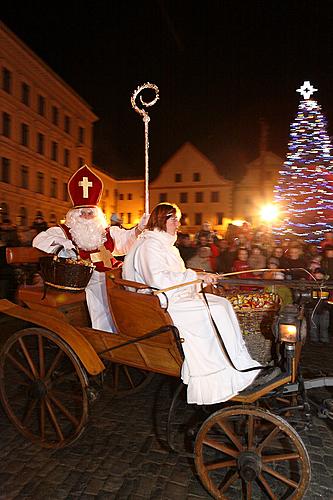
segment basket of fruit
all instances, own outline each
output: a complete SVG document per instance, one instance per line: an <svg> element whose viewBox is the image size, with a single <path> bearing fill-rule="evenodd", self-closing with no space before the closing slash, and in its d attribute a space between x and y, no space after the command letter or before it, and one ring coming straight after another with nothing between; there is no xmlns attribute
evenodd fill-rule
<svg viewBox="0 0 333 500"><path fill-rule="evenodd" d="M275 316L280 306L280 298L276 293L270 292L226 292L223 290L219 289L219 295L222 295L230 301L237 316L246 346L252 357L261 363L268 362L272 359L271 349L273 336L272 327Z"/></svg>
<svg viewBox="0 0 333 500"><path fill-rule="evenodd" d="M77 257L77 259L59 257L58 254L61 249L60 248L56 254L48 255L40 258L40 272L43 278L45 286L54 288L73 293L76 293L84 291L90 279L95 266L89 261L84 260Z"/></svg>

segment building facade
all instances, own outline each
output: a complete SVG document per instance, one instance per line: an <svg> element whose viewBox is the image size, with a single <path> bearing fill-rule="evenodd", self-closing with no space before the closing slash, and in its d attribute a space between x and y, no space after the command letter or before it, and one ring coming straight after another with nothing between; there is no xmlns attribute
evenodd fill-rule
<svg viewBox="0 0 333 500"><path fill-rule="evenodd" d="M164 201L176 203L182 211L182 229L189 232L198 230L205 221L209 221L216 230L222 230L224 221L232 217L232 198L233 182L226 179L219 175L214 164L190 143L185 143L162 167L159 175L150 185L151 206Z"/></svg>
<svg viewBox="0 0 333 500"><path fill-rule="evenodd" d="M36 216L41 215L50 226L60 221L70 206L67 190L67 181L75 170L85 163L92 165L92 126L97 118L87 103L0 21L0 101L1 119L0 152L0 220L8 219L19 226L30 226Z"/></svg>
<svg viewBox="0 0 333 500"><path fill-rule="evenodd" d="M262 150L257 158L246 165L246 171L244 176L241 181L234 185L233 202L233 215L234 219L245 219L255 226L262 223L260 215L262 207L273 202L273 191L279 175L279 171L283 164L283 159L270 151Z"/></svg>
<svg viewBox="0 0 333 500"><path fill-rule="evenodd" d="M127 228L130 228L137 224L143 214L144 200L144 179L139 179L117 180L112 177L98 168L94 167L93 169L98 176L102 179L104 187L102 197L100 202L100 206L104 213L108 222L110 221L112 214L117 214L123 221L122 225Z"/></svg>

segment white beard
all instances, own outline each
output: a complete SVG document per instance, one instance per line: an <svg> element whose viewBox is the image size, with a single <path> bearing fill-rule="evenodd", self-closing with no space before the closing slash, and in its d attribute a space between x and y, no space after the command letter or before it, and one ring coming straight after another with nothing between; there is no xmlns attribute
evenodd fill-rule
<svg viewBox="0 0 333 500"><path fill-rule="evenodd" d="M96 217L92 219L86 219L78 217L73 217L73 213L71 218L67 218L71 220L66 220L66 224L70 229L70 233L72 237L75 244L81 249L87 251L91 251L100 248L104 244L106 240L105 227L105 221L101 220L100 218Z"/></svg>

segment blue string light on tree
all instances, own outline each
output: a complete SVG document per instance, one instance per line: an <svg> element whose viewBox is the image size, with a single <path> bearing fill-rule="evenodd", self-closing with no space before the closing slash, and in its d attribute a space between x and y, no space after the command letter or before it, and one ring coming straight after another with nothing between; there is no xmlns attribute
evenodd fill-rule
<svg viewBox="0 0 333 500"><path fill-rule="evenodd" d="M281 226L275 228L276 235L289 238L298 236L308 242L316 243L323 239L324 232L333 231L333 165L332 146L327 131L327 123L320 106L315 99L311 98L312 94L317 90L306 80L301 87L297 90L303 98L300 102L296 118L291 126L287 157L279 174L279 179L274 191L275 201L279 205L281 217Z"/></svg>

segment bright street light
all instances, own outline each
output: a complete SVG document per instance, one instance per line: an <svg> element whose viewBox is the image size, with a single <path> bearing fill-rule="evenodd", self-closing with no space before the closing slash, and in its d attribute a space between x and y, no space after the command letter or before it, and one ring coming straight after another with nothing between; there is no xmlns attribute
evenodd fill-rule
<svg viewBox="0 0 333 500"><path fill-rule="evenodd" d="M278 216L278 211L277 206L276 206L272 204L268 204L264 206L263 206L260 213L261 219L267 222L271 222L277 218Z"/></svg>

